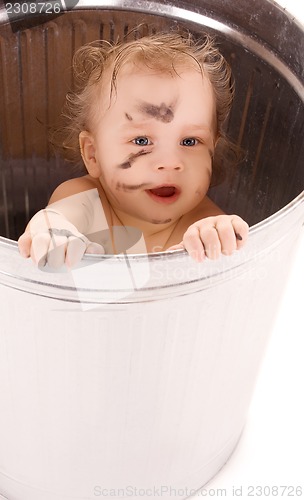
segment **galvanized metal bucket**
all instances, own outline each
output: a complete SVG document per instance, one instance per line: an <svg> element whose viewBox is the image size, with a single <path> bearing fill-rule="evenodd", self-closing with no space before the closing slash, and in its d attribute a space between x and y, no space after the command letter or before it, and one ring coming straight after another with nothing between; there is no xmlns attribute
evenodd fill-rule
<svg viewBox="0 0 304 500"><path fill-rule="evenodd" d="M257 373L278 307L304 217L303 104L304 97L303 28L270 0L242 1L202 1L113 2L97 1L80 1L75 9L53 16L8 16L3 6L0 12L0 144L1 166L0 221L0 293L1 315L0 352L0 494L10 500L53 500L140 497L186 498L215 475L233 452L244 426ZM211 191L210 196L228 212L236 212L251 223L250 240L245 249L228 258L197 264L184 252L96 257L86 257L80 267L70 273L41 272L19 257L16 240L30 215L43 206L55 184L71 175L59 159L51 155L47 141L47 128L60 108L70 79L69 66L75 47L97 38L115 39L139 24L147 32L182 24L199 36L202 31L213 33L232 66L236 81L236 98L227 131L248 154L233 178Z"/></svg>

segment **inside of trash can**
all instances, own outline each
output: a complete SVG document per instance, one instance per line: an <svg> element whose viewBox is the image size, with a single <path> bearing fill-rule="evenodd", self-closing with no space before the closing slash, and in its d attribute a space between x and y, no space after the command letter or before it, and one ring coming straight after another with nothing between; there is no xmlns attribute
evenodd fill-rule
<svg viewBox="0 0 304 500"><path fill-rule="evenodd" d="M0 235L13 239L18 238L32 214L44 206L55 187L64 180L81 174L55 154L49 142L49 129L57 119L63 104L66 92L73 86L71 71L71 59L76 49L83 44L98 39L116 40L131 32L130 37L138 37L151 32L169 29L181 24L198 36L205 31L215 36L218 46L231 65L235 81L236 89L234 104L227 126L227 135L244 150L244 156L232 176L228 176L222 184L211 189L210 195L227 213L237 213L252 225L270 216L293 200L304 189L303 103L300 96L282 73L276 69L275 58L273 65L241 44L240 37L236 40L217 29L188 22L181 23L169 17L126 11L94 10L74 10L43 22L37 22L29 26L19 22L14 28L8 23L0 26Z"/></svg>

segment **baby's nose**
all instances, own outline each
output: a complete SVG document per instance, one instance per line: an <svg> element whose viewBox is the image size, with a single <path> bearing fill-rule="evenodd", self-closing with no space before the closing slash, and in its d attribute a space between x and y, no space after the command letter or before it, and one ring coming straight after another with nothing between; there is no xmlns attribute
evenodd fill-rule
<svg viewBox="0 0 304 500"><path fill-rule="evenodd" d="M157 161L155 165L155 169L159 171L159 170L174 171L172 170L181 171L184 169L183 164L179 157L175 155L171 155L164 153L161 158Z"/></svg>
<svg viewBox="0 0 304 500"><path fill-rule="evenodd" d="M166 164L168 163L160 165L157 166L157 170L174 170L181 171L183 168L181 164L176 165L172 164Z"/></svg>

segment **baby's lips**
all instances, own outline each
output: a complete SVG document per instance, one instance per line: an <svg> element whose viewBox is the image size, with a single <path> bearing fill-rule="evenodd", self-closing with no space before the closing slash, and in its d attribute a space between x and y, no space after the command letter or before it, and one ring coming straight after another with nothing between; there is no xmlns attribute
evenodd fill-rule
<svg viewBox="0 0 304 500"><path fill-rule="evenodd" d="M157 196L164 197L170 197L176 194L179 194L181 190L176 185L172 184L165 184L149 189L148 191Z"/></svg>

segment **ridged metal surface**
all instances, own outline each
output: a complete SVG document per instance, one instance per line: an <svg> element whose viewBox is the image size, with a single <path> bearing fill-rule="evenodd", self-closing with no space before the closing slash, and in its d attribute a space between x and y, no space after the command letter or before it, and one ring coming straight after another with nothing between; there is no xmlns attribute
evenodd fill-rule
<svg viewBox="0 0 304 500"><path fill-rule="evenodd" d="M29 217L46 203L54 187L63 180L75 175L71 168L55 157L48 141L49 128L54 124L62 106L67 89L72 86L70 63L75 49L84 43L99 38L114 40L122 37L140 23L144 23L141 32L147 32L171 26L177 22L168 16L168 6L158 5L166 9L166 17L128 11L122 12L115 10L73 11L34 27L13 32L10 25L2 25L0 32L0 153L1 157L0 222L0 235L15 239L20 235ZM252 225L280 209L300 193L304 186L302 166L304 156L302 136L303 132L303 103L291 84L300 89L301 81L276 54L272 47L265 46L258 40L241 33L235 27L227 26L228 34L220 32L214 28L225 28L224 24L216 25L206 18L211 25L203 28L217 36L220 47L231 64L236 82L236 97L227 132L244 150L246 157L231 180L211 191L212 198L223 206L223 210L239 213ZM202 27L188 22L190 28L197 34ZM245 44L255 49L258 55L250 52Z"/></svg>

